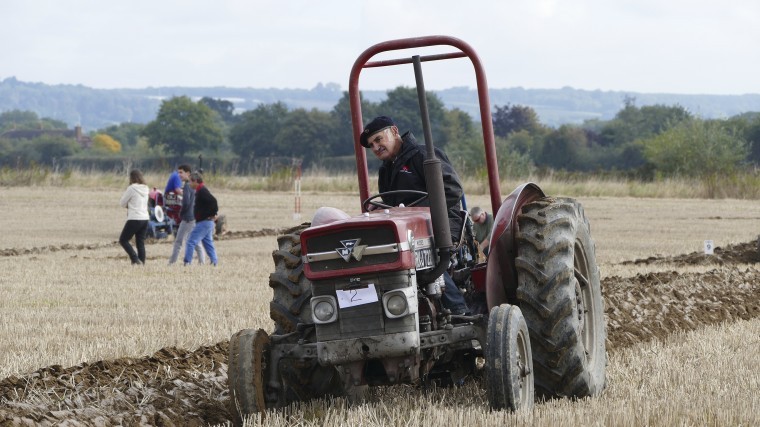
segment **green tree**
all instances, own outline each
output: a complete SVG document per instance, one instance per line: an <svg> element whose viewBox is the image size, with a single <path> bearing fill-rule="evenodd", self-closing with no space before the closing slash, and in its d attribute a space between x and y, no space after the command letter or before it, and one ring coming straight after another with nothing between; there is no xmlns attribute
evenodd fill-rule
<svg viewBox="0 0 760 427"><path fill-rule="evenodd" d="M508 139L497 137L495 143L496 143L497 161L501 178L516 178L525 177L531 174L535 169L534 163L528 153L521 152L515 149ZM524 131L510 136L514 136L520 134L528 134Z"/></svg>
<svg viewBox="0 0 760 427"><path fill-rule="evenodd" d="M13 145L9 139L4 138L0 138L0 166L7 166L13 163L12 154L14 149Z"/></svg>
<svg viewBox="0 0 760 427"><path fill-rule="evenodd" d="M663 175L677 176L702 177L732 173L745 161L748 151L746 141L723 127L722 123L715 121L691 120L647 140L642 141L644 155L647 161L652 164L656 172Z"/></svg>
<svg viewBox="0 0 760 427"><path fill-rule="evenodd" d="M581 127L570 125L564 125L559 128L548 135L543 143L537 164L547 166L559 170L577 170L584 169L586 166L583 161L585 155L589 144L586 132Z"/></svg>
<svg viewBox="0 0 760 427"><path fill-rule="evenodd" d="M744 131L744 136L750 148L749 160L756 165L760 165L760 115L750 122L749 122L747 127Z"/></svg>
<svg viewBox="0 0 760 427"><path fill-rule="evenodd" d="M452 144L458 140L476 138L482 141L480 127L476 128L475 124L469 114L457 108L450 110L443 110L443 116L442 131L448 141Z"/></svg>
<svg viewBox="0 0 760 427"><path fill-rule="evenodd" d="M10 130L19 129L34 129L36 130L67 129L67 124L61 121L48 118L40 118L35 112L29 111L22 111L16 109L0 113L0 133Z"/></svg>
<svg viewBox="0 0 760 427"><path fill-rule="evenodd" d="M222 131L214 121L213 111L207 106L201 103L194 103L189 97L183 96L163 101L160 108L156 119L148 124L141 134L148 139L150 145L154 147L162 147L168 152L181 157L189 152L210 149L216 150L223 140Z"/></svg>
<svg viewBox="0 0 760 427"><path fill-rule="evenodd" d="M18 165L41 164L52 165L64 158L78 152L82 149L74 139L56 135L44 135L30 140L24 139L13 141L6 146L6 150L4 163Z"/></svg>
<svg viewBox="0 0 760 427"><path fill-rule="evenodd" d="M39 121L37 114L31 111L11 110L12 111L7 111L0 114L0 132L15 129L29 129L28 124L32 123L33 124Z"/></svg>
<svg viewBox="0 0 760 427"><path fill-rule="evenodd" d="M289 113L285 103L278 102L273 104L263 104L254 109L241 114L239 119L230 131L229 138L234 152L244 160L251 160L255 156L261 156L278 155L278 148L273 144L273 140L283 127Z"/></svg>
<svg viewBox="0 0 760 427"><path fill-rule="evenodd" d="M527 155L532 158L537 158L541 152L543 139L549 132L547 127L545 132L537 133L532 133L526 130L522 130L511 133L507 138L496 138L504 140L505 144L518 153Z"/></svg>
<svg viewBox="0 0 760 427"><path fill-rule="evenodd" d="M273 141L279 155L303 158L306 163L333 155L330 151L332 139L335 133L335 124L329 112L324 112L314 109L308 111L304 109L297 109L289 113L281 129L275 136Z"/></svg>
<svg viewBox="0 0 760 427"><path fill-rule="evenodd" d="M216 99L208 97L204 97L200 99L199 103L203 104L207 106L219 115L223 122L228 123L232 123L234 120L234 112L235 108L233 103L229 101L221 99Z"/></svg>
<svg viewBox="0 0 760 427"><path fill-rule="evenodd" d="M724 127L730 131L740 136L747 142L748 148L748 161L755 165L760 165L760 112L745 113L732 117L724 122Z"/></svg>
<svg viewBox="0 0 760 427"><path fill-rule="evenodd" d="M346 91L331 111L331 115L336 127L334 136L332 140L332 147L331 152L336 156L345 156L354 154L354 145L352 125L348 91ZM377 112L377 104L365 100L360 92L360 100L363 118L362 125L367 123L373 118L379 115Z"/></svg>
<svg viewBox="0 0 760 427"><path fill-rule="evenodd" d="M678 105L674 106L657 105L640 107L635 106L635 98L626 98L624 108L617 113L614 119L605 124L600 131L600 145L615 146L633 142L638 140L651 138L681 123L692 119L691 114L683 107Z"/></svg>
<svg viewBox="0 0 760 427"><path fill-rule="evenodd" d="M494 133L496 136L507 137L511 134L516 132L525 131L532 133L538 132L542 126L539 121L537 113L530 107L526 106L506 104L504 107L495 106L495 110L492 114Z"/></svg>
<svg viewBox="0 0 760 427"><path fill-rule="evenodd" d="M142 131L145 127L145 124L131 123L120 123L122 124L109 126L104 129L99 130L98 133L106 134L110 136L114 139L120 142L123 146L122 148L133 148L137 146Z"/></svg>
<svg viewBox="0 0 760 427"><path fill-rule="evenodd" d="M51 164L63 158L79 152L81 149L80 145L73 139L56 136L42 136L31 141L33 149L36 153L38 162Z"/></svg>
<svg viewBox="0 0 760 427"><path fill-rule="evenodd" d="M466 176L475 173L485 165L485 152L483 143L482 132L476 128L469 114L459 109L444 110L444 120L442 129L445 139L449 141L445 149L448 156L460 176Z"/></svg>
<svg viewBox="0 0 760 427"><path fill-rule="evenodd" d="M416 88L400 87L387 92L387 98L379 104L376 110L379 115L387 115L394 120L402 134L407 131L411 131L422 145L424 137L419 107L419 100ZM434 92L426 92L427 103L432 135L434 143L439 148L445 147L449 141L443 131L444 119L444 104Z"/></svg>

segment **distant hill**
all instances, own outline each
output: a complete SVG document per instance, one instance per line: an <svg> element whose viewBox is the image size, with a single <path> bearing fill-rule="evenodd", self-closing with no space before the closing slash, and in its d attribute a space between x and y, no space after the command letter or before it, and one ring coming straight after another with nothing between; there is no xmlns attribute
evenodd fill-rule
<svg viewBox="0 0 760 427"><path fill-rule="evenodd" d="M0 112L17 109L36 112L40 117L47 117L63 121L72 126L81 125L87 132L123 122L146 123L154 119L162 99L185 95L197 99L205 96L232 101L239 113L262 104L269 104L280 101L292 108L331 110L343 94L338 83L320 84L311 89L249 88L210 87L165 87L137 89L95 89L80 85L52 85L24 82L11 77L0 80ZM658 104L669 105L680 105L701 118L726 118L746 112L760 112L760 94L734 95L699 95L655 94L617 91L589 91L566 87L561 89L533 89L515 88L490 90L491 104L501 106L508 104L530 106L537 112L542 123L553 126L569 123L581 123L585 120L594 118L609 120L620 110L626 97L635 98L635 104L639 106ZM471 114L475 120L479 120L476 90L465 87L456 87L435 92L448 108L458 108ZM385 98L385 91L363 91L365 99L376 102Z"/></svg>

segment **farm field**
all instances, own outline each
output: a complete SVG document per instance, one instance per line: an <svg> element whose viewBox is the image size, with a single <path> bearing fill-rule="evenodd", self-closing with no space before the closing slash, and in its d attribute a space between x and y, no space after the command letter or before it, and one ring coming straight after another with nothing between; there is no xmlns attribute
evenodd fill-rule
<svg viewBox="0 0 760 427"><path fill-rule="evenodd" d="M319 206L330 205L358 214L359 196L350 193L302 194L302 219L293 219L293 195L286 193L215 190L212 182L208 183L228 221L228 233L218 241L219 267L167 265L172 239L148 243L146 266L133 268L116 242L126 214L118 205L119 189L27 187L2 188L0 203L6 225L0 239L0 312L0 425L58 424L68 419L86 425L209 425L227 423L226 356L229 336L243 328L271 329L268 308L271 295L268 280L278 231L307 221ZM341 399L304 403L251 422L255 425L629 425L760 425L760 288L757 237L760 232L760 203L748 200L663 199L579 197L591 224L602 280L608 335L608 388L599 398L575 402L560 400L538 404L532 413L490 413L482 386L477 379L458 388L425 390L402 386L373 389L364 404L351 406ZM714 255L703 255L703 241L712 239L717 247ZM470 197L468 204L489 207L485 195Z"/></svg>

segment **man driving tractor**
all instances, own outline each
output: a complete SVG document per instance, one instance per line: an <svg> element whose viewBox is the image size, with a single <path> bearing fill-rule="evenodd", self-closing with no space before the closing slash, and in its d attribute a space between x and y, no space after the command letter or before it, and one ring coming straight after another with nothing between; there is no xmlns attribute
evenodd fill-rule
<svg viewBox="0 0 760 427"><path fill-rule="evenodd" d="M409 131L401 135L394 121L388 116L378 116L365 126L360 139L362 146L370 149L375 156L383 162L378 173L378 185L380 193L401 190L409 190L426 192L427 188L423 168L425 158L424 147L418 145L414 135ZM436 155L441 161L448 218L452 237L459 236L463 227L462 218L459 213L461 209L461 199L463 195L463 187L447 156L440 149L435 148ZM443 306L456 315L463 315L469 312L462 293L448 273L444 272L445 291L442 296ZM420 197L410 193L383 195L382 200L390 206L409 205ZM416 206L429 206L429 202L425 200Z"/></svg>

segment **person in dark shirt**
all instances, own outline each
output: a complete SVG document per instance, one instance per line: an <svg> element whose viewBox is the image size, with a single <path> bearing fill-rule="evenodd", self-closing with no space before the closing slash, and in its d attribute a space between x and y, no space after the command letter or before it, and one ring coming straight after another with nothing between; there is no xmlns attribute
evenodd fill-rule
<svg viewBox="0 0 760 427"><path fill-rule="evenodd" d="M190 186L195 192L195 203L193 212L196 223L187 240L184 261L184 265L191 265L194 249L201 242L212 264L216 266L218 261L213 238L215 227L215 222L218 212L218 206L216 198L212 195L204 183L202 175L198 172L194 172L190 174Z"/></svg>
<svg viewBox="0 0 760 427"><path fill-rule="evenodd" d="M192 171L191 166L186 164L181 164L177 169L180 178L184 183L181 194L181 206L179 214L181 220L176 233L171 256L168 263L173 265L178 258L183 245L196 224L194 214L195 192L190 186L189 178ZM201 246L196 246L195 250L197 254L199 263L202 264L205 262L205 254Z"/></svg>
<svg viewBox="0 0 760 427"><path fill-rule="evenodd" d="M379 116L366 125L360 137L360 143L371 150L374 155L383 162L378 173L378 188L381 193L398 190L411 190L427 192L427 187L423 169L425 154L424 147L420 146L411 132L407 132L401 135L394 121L388 116ZM463 187L447 156L440 150L435 148L436 155L441 161L448 219L452 238L461 235L462 223L460 214ZM462 293L448 273L444 272L445 291L442 297L443 305L455 315L467 314L468 309ZM396 206L402 203L406 205L418 199L419 195L409 194L387 195L382 197L385 204ZM416 206L428 206L430 201L426 200Z"/></svg>

